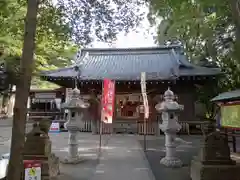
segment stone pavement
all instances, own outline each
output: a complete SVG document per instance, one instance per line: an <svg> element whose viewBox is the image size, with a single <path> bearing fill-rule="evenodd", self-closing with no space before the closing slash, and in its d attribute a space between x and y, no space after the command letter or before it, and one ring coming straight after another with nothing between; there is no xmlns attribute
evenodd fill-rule
<svg viewBox="0 0 240 180"><path fill-rule="evenodd" d="M102 135L102 141L103 147L101 153L99 150L99 135L93 135L90 133L79 133L78 137L79 147L78 152L85 160L81 163L77 165L69 165L61 164L60 169L61 173L58 180L112 180L124 179L133 180L154 180L153 176L149 167L147 160L145 160L144 154L136 136L126 135ZM67 154L68 133L66 132L55 134L49 134L52 142L52 151L62 160ZM11 127L4 126L0 127L0 154L8 153L10 148Z"/></svg>
<svg viewBox="0 0 240 180"><path fill-rule="evenodd" d="M86 160L81 163L77 165L67 165L61 164L60 168L61 174L59 177L59 180L63 180L67 179L72 180L119 180L125 179L134 180L154 180L154 178L147 161L144 157L140 144L135 136L123 135L107 135L103 136L103 142L102 151L99 151L98 147L99 139L99 135L92 135L86 132L84 138L84 133L81 133L81 139L79 141L80 143L79 154ZM53 150L60 159L64 157L67 149L63 149L59 148L65 146L58 144L60 143L56 135L54 135L53 145L57 144L59 147L54 146ZM58 141L58 143L56 143L54 141ZM66 141L61 143L66 143Z"/></svg>
<svg viewBox="0 0 240 180"><path fill-rule="evenodd" d="M12 118L8 118L6 119L0 119L0 127L7 127L12 126L12 121L13 123Z"/></svg>
<svg viewBox="0 0 240 180"><path fill-rule="evenodd" d="M154 180L154 178L147 161L144 156L144 154L140 145L137 140L136 136L126 135L112 135L108 141L107 145L103 149L101 154L99 163L96 168L96 171L93 176L90 180L120 180L124 179L131 180Z"/></svg>
<svg viewBox="0 0 240 180"><path fill-rule="evenodd" d="M60 171L61 173L58 179L59 180L89 180L94 174L96 170L96 166L98 165L99 161L100 154L99 151L99 136L97 135L93 135L90 133L79 133L78 137L79 149L78 147L79 154L84 160L82 163L74 165L64 164L60 164ZM50 135L52 142L52 149L55 154L62 160L67 154L68 133L66 132L62 132L64 133L56 134L50 134ZM103 145L105 145L110 137L107 135L102 137L102 141Z"/></svg>

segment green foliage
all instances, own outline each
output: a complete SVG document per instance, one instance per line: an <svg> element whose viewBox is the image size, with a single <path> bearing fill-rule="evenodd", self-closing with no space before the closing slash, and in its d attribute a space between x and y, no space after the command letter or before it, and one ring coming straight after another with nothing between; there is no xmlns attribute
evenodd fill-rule
<svg viewBox="0 0 240 180"><path fill-rule="evenodd" d="M36 57L34 74L36 77L39 71L44 70L53 69L59 67L63 67L70 64L73 57L77 50L77 46L71 43L67 25L63 24L57 23L57 19L61 19L62 18L56 8L51 4L46 1L44 1L46 4L40 7L38 18L38 29L36 39L36 44L35 59ZM22 43L24 28L24 20L26 12L26 1L24 0L14 1L16 0L7 0L5 1L1 1L0 16L0 22L1 20L0 29L0 45L1 51L0 57L1 63L4 63L10 78L10 83L15 84L17 80L21 56L22 48ZM37 83L40 85L42 83Z"/></svg>
<svg viewBox="0 0 240 180"><path fill-rule="evenodd" d="M57 0L56 5L61 12L65 12L64 17L66 23L67 21L71 30L71 35L77 44L83 45L89 44L94 40L109 42L116 38L116 35L120 32L124 31L127 32L131 29L132 30L139 24L143 16L142 12L140 11L141 7L145 4L144 0L88 0Z"/></svg>
<svg viewBox="0 0 240 180"><path fill-rule="evenodd" d="M121 31L126 31L127 33L129 29L134 29L140 22L142 15L139 9L145 3L141 0L127 0L101 1L95 0L91 1L79 0L59 0L55 1L49 0L40 1L38 16L37 33L36 37L35 66L34 76L37 76L39 71L53 69L66 66L70 64L73 57L79 47L91 44L93 40L98 40L108 42L116 38L117 33ZM22 44L24 28L24 20L26 12L26 0L0 0L0 62L5 63L11 78L11 83L15 83L17 80L22 50ZM39 82L39 78L33 78L35 79L33 83L40 84L44 84Z"/></svg>
<svg viewBox="0 0 240 180"><path fill-rule="evenodd" d="M224 91L240 88L240 51L239 53L240 36L239 5L238 0L227 1L229 0L183 0L179 1L175 0L165 0L161 1L153 0L150 3L150 9L149 18L152 23L156 23L156 19L163 18L162 22L158 24L158 36L156 41L160 43L170 43L174 41L181 41L191 61L197 64L202 64L202 60L206 61L205 65L211 63L215 64L222 69L225 74L218 83L216 90L212 90L211 86L198 88L199 96L199 100L205 104L210 110L209 99L218 93Z"/></svg>

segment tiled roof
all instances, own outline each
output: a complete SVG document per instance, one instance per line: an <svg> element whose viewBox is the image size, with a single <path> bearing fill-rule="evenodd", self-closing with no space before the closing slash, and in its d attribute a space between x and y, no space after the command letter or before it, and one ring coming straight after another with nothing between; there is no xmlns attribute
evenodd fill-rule
<svg viewBox="0 0 240 180"><path fill-rule="evenodd" d="M212 99L211 101L216 102L220 102L234 100L240 100L240 89L237 89L237 90L226 92L220 94Z"/></svg>
<svg viewBox="0 0 240 180"><path fill-rule="evenodd" d="M140 80L140 72L146 72L147 80L168 79L174 78L178 76L191 76L214 75L220 73L219 69L208 68L196 66L193 65L189 62L179 46L165 46L161 47L147 48L123 49L118 49L114 48L110 49L84 49L80 51L76 57L76 64L70 67L60 69L53 71L48 71L43 73L43 76L52 77L70 77L77 76L79 73L82 80L100 80L104 78L109 78L117 80ZM75 71L75 66L79 66L80 73Z"/></svg>

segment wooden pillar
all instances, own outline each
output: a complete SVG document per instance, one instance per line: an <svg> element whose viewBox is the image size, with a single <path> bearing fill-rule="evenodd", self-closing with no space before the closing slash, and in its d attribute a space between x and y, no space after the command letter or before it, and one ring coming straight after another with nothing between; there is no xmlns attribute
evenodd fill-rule
<svg viewBox="0 0 240 180"><path fill-rule="evenodd" d="M154 129L154 135L158 135L159 133L157 119L157 112L155 108L156 103L157 104L154 100L155 95L153 94L148 96L149 105L150 113L148 121L148 131L152 129ZM151 133L153 132L148 132Z"/></svg>
<svg viewBox="0 0 240 180"><path fill-rule="evenodd" d="M179 99L179 102L177 103L184 105L184 109L182 113L180 115L179 120L182 121L190 121L194 120L195 103L194 99L194 94L192 93L183 93L185 92L182 93L178 95Z"/></svg>

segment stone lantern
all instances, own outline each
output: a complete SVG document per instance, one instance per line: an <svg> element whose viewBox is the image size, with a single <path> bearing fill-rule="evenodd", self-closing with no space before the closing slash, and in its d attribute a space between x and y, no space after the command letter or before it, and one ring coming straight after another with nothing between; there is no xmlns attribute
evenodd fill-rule
<svg viewBox="0 0 240 180"><path fill-rule="evenodd" d="M162 120L162 124L159 124L159 128L165 133L165 138L166 156L160 160L160 163L168 167L181 167L182 165L182 161L178 158L176 156L176 143L175 145L176 133L181 129L181 125L178 122L178 113L183 110L183 105L179 105L175 100L175 96L173 92L172 92L169 87L168 89L164 94L164 101L160 103L158 103L155 107L157 111L161 113Z"/></svg>
<svg viewBox="0 0 240 180"><path fill-rule="evenodd" d="M84 123L82 118L83 118L83 110L89 107L89 104L84 102L80 97L80 90L76 87L72 90L71 95L71 97L69 101L69 102L63 104L62 107L63 108L68 110L67 121L65 124L65 128L67 129L69 133L68 148L68 156L64 159L63 163L75 164L79 163L82 159L79 157L78 152L78 146L77 135Z"/></svg>

